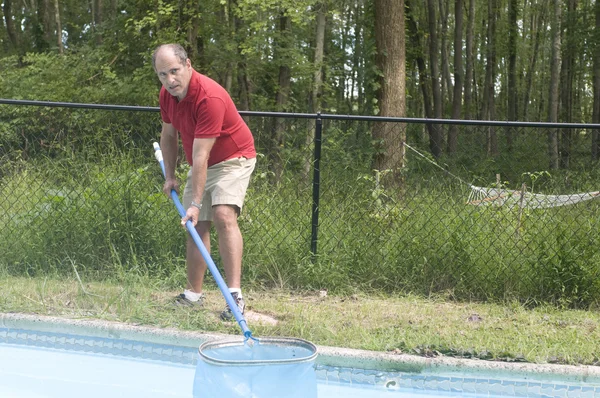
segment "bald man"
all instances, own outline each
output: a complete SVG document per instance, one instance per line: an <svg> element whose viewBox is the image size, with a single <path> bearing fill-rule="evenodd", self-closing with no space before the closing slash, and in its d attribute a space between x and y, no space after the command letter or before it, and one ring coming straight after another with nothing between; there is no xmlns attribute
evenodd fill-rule
<svg viewBox="0 0 600 398"><path fill-rule="evenodd" d="M233 298L243 315L245 306L241 290L241 277L243 242L237 219L242 209L250 177L255 167L256 155L252 133L238 112L229 94L218 83L194 70L184 48L178 44L165 44L156 48L152 57L153 67L162 85L159 98L162 123L160 145L163 153L166 176L163 190L168 197L172 189L178 190L178 183L175 174L180 136L187 163L191 166L184 189L183 202L186 214L181 221L183 225L190 219L206 247L210 253L210 231L213 223L217 232L219 251L226 276L226 281ZM188 235L186 246L187 285L183 292L175 298L175 304L189 306L201 306L203 302L203 282L207 266L192 238ZM234 315L227 305L220 317L224 320L232 320Z"/></svg>

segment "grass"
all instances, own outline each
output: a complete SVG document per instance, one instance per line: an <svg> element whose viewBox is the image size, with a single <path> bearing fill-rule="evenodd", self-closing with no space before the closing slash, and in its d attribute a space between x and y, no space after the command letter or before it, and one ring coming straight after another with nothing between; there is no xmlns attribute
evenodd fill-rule
<svg viewBox="0 0 600 398"><path fill-rule="evenodd" d="M328 295L325 291L300 291L254 289L246 287L244 293L249 310L273 317L279 322L275 325L248 323L255 336L284 336L304 338L318 345L322 345L428 356L452 356L504 361L598 365L600 349L600 313L595 311L559 310L554 307L537 307L531 310L519 304L498 304L450 301L447 297L427 298L412 296L390 296L358 294L343 296ZM174 308L169 302L179 291L168 287L163 281L129 273L125 280L87 282L74 273L74 278L31 278L2 275L0 279L0 311L58 316L68 318L100 319L141 325L230 334L240 334L237 324L221 322L218 318L223 302L220 292L209 284L205 309Z"/></svg>
<svg viewBox="0 0 600 398"><path fill-rule="evenodd" d="M465 206L467 194L462 186L439 179L416 175L409 176L401 193L383 189L371 172L355 167L344 168L343 163L324 173L319 208L317 256L313 256L312 191L309 180L290 169L277 183L271 180L267 165L263 165L255 172L240 223L244 240L245 284L275 286L287 289L327 290L338 295L377 291L393 294L411 293L424 296L451 291L454 299L548 303L566 308L590 308L600 304L600 255L596 249L600 243L600 203L591 201L574 206L542 210ZM183 231L173 206L161 192L162 177L157 166L140 155L139 150L124 152L113 145L106 156L94 156L95 147L71 156L42 157L26 162L14 162L0 183L0 219L0 268L13 275L44 276L49 272L71 275L73 263L96 280L136 272L152 278L171 278L184 257ZM176 171L182 180L188 169L183 166Z"/></svg>

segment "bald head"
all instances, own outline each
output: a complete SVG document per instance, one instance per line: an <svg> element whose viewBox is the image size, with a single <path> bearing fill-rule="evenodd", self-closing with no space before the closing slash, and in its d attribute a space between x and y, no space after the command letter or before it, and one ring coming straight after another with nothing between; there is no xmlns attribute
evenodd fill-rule
<svg viewBox="0 0 600 398"><path fill-rule="evenodd" d="M152 55L152 66L156 72L156 60L159 55L166 54L172 55L179 60L179 61L183 66L188 58L186 50L179 44L175 44L171 43L172 44L166 44L160 45L156 47Z"/></svg>
<svg viewBox="0 0 600 398"><path fill-rule="evenodd" d="M152 56L152 61L154 69L163 86L171 95L176 97L180 100L184 99L187 94L193 70L191 64L183 47L177 44L167 44L157 47Z"/></svg>

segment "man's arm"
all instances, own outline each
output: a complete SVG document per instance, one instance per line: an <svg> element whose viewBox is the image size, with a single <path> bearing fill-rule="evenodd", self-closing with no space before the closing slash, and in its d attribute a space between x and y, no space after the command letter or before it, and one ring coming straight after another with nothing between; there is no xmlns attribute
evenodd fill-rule
<svg viewBox="0 0 600 398"><path fill-rule="evenodd" d="M193 164L192 168L193 198L194 203L201 204L207 177L208 161L210 152L217 138L195 138L193 145ZM200 209L194 206L190 206L187 210L186 215L182 220L183 225L187 220L191 220L194 225L197 223Z"/></svg>
<svg viewBox="0 0 600 398"><path fill-rule="evenodd" d="M163 158L165 169L165 182L163 186L163 192L170 198L172 189L178 190L178 183L175 176L175 171L178 152L178 134L176 129L171 124L163 122L160 140L160 145L163 156Z"/></svg>

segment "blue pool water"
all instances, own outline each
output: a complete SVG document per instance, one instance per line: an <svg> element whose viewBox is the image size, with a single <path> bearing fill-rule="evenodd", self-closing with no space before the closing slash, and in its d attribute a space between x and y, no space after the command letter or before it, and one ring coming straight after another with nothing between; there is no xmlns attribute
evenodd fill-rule
<svg viewBox="0 0 600 398"><path fill-rule="evenodd" d="M156 398L179 397L192 398L192 388L196 363L198 359L197 348L138 341L9 328L0 328L0 398L66 398L77 397L94 398L99 397ZM418 397L422 398L449 397L498 397L511 396L545 398L550 397L600 397L600 385L577 382L563 382L557 383L527 379L504 380L479 374L471 377L462 377L412 373L387 372L324 366L316 364L318 398L384 398Z"/></svg>

